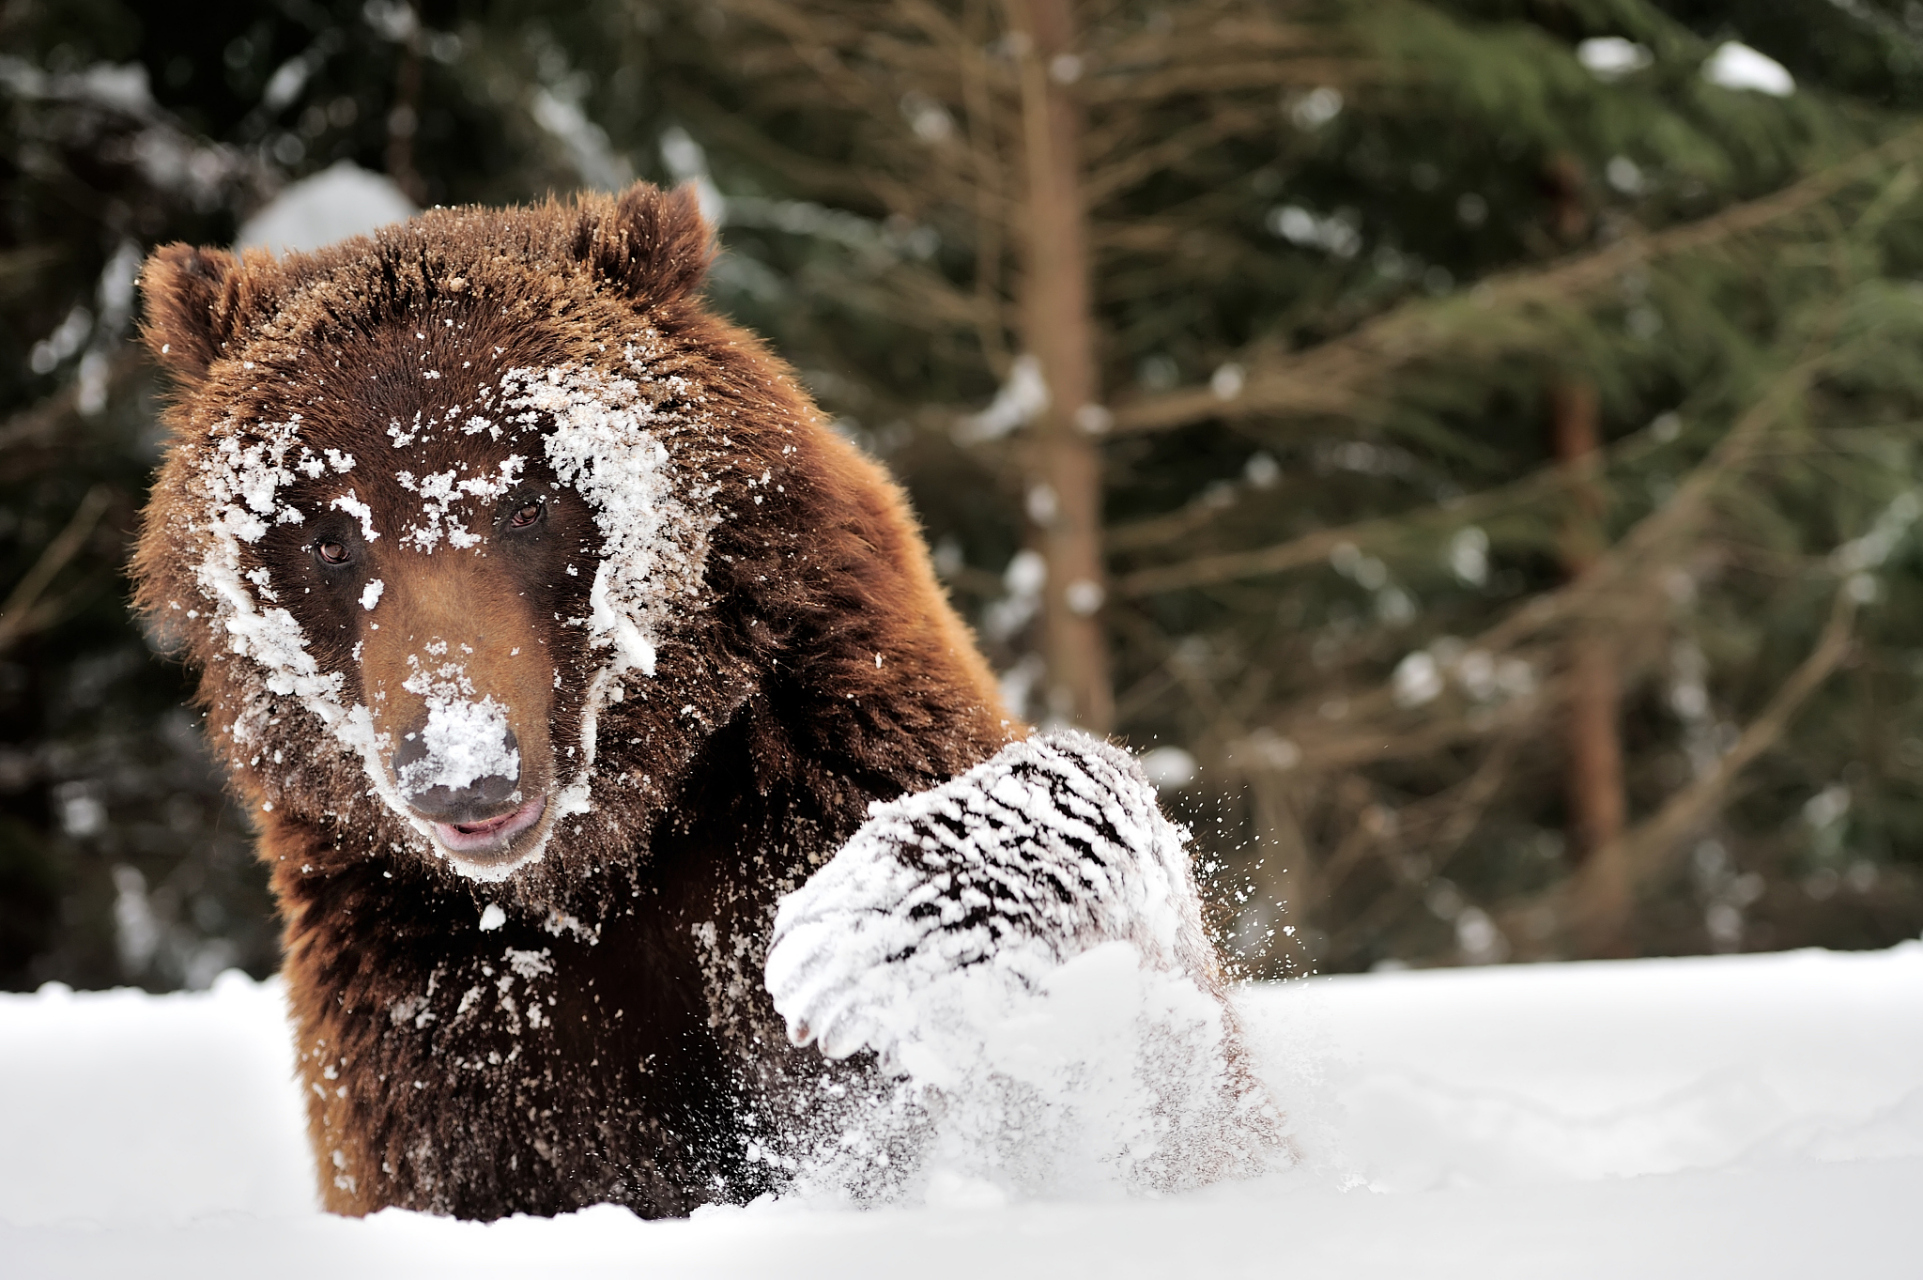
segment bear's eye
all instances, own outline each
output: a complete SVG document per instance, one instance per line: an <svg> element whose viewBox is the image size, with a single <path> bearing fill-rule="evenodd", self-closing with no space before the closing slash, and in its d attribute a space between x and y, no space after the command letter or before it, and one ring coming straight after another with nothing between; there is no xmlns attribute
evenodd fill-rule
<svg viewBox="0 0 1923 1280"><path fill-rule="evenodd" d="M337 540L325 539L316 543L314 549L317 558L324 564L331 566L338 566L346 563L349 558L349 551L345 544Z"/></svg>
<svg viewBox="0 0 1923 1280"><path fill-rule="evenodd" d="M529 500L517 508L510 517L508 522L510 527L518 529L526 528L539 521L544 509L544 504L538 500Z"/></svg>

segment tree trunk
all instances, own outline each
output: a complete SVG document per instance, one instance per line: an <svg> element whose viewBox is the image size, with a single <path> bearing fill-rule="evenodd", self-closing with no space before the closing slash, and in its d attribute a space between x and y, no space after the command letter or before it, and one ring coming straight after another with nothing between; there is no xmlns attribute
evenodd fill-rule
<svg viewBox="0 0 1923 1280"><path fill-rule="evenodd" d="M1615 648L1609 637L1594 630L1572 638L1566 678L1565 739L1568 766L1567 789L1573 850L1578 859L1617 858L1626 814L1619 724L1619 683ZM1593 384L1571 379L1555 386L1552 395L1556 455L1570 469L1594 467L1599 461L1598 399ZM1592 897L1581 914L1593 923L1583 944L1594 954L1619 954L1623 945L1621 932L1629 911L1629 888L1624 867L1590 866L1585 877ZM1562 555L1565 570L1573 579L1590 570L1605 548L1601 523L1605 508L1604 492L1592 475L1578 483L1564 530Z"/></svg>
<svg viewBox="0 0 1923 1280"><path fill-rule="evenodd" d="M1026 216L1021 314L1023 344L1038 360L1050 396L1027 460L1028 508L1035 546L1044 557L1048 573L1041 618L1048 715L1103 734L1112 726L1113 704L1106 640L1100 614L1107 590L1102 551L1102 458L1095 439L1082 425L1101 416L1080 411L1099 403L1091 308L1087 230L1080 171L1081 112L1069 91L1080 65L1073 57L1075 31L1070 0L1008 0L1011 25L1021 37Z"/></svg>
<svg viewBox="0 0 1923 1280"><path fill-rule="evenodd" d="M415 204L426 206L426 187L414 161L414 138L418 132L422 81L421 40L418 18L410 18L411 28L401 47L394 97L386 122L388 135L385 162L386 173Z"/></svg>
<svg viewBox="0 0 1923 1280"><path fill-rule="evenodd" d="M1276 929L1290 929L1280 939L1269 938L1266 956L1244 957L1278 964L1283 975L1313 974L1320 959L1320 937L1313 924L1323 913L1313 855L1297 817L1300 796L1292 797L1280 773L1273 769L1261 769L1249 775L1249 787L1254 806L1255 827L1260 837L1267 867L1260 881L1278 909Z"/></svg>

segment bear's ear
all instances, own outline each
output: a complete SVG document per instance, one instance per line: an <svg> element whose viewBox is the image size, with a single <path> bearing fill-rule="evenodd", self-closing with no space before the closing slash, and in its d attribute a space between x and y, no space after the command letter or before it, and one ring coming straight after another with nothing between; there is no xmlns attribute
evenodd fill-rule
<svg viewBox="0 0 1923 1280"><path fill-rule="evenodd" d="M714 236L700 210L696 190L692 182L670 192L641 181L628 188L614 203L612 210L584 225L577 252L593 270L635 300L647 305L674 302L700 285L714 254Z"/></svg>
<svg viewBox="0 0 1923 1280"><path fill-rule="evenodd" d="M182 383L199 382L231 333L233 316L233 287L239 263L234 254L177 243L157 248L143 267L140 279L144 308L141 336L157 361Z"/></svg>

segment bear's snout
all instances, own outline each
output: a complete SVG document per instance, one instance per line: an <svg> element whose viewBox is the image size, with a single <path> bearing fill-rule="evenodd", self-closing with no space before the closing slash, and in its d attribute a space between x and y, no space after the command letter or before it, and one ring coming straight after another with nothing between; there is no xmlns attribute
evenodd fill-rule
<svg viewBox="0 0 1923 1280"><path fill-rule="evenodd" d="M550 645L536 626L527 593L535 584L512 572L510 557L444 547L432 555L374 545L366 573L379 575L385 586L371 609L361 608L356 655L360 684L373 716L378 755L366 762L394 808L432 839L435 849L465 875L498 876L539 853L555 766L547 729L552 710Z"/></svg>
<svg viewBox="0 0 1923 1280"><path fill-rule="evenodd" d="M406 734L392 759L393 770L408 804L420 816L434 822L462 825L484 824L518 807L523 797L519 791L520 757L518 738L512 728L483 716L453 717L455 733L468 728L467 736L457 737L433 723L442 710L438 708Z"/></svg>
<svg viewBox="0 0 1923 1280"><path fill-rule="evenodd" d="M479 699L445 698L430 701L426 714L415 720L393 752L389 764L401 799L414 816L430 824L441 849L468 863L485 867L513 857L518 839L541 821L546 809L545 787L522 787L523 769L520 739L508 722L507 709L490 696Z"/></svg>

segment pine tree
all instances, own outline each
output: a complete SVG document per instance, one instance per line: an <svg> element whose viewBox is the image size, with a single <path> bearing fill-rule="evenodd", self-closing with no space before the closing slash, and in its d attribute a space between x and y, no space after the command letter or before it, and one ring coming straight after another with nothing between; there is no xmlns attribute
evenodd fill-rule
<svg viewBox="0 0 1923 1280"><path fill-rule="evenodd" d="M1235 931L1247 942L1289 925L1270 965L1666 951L1903 937L1923 915L1905 832L1917 775L1901 758L1914 679L1899 638L1913 571L1911 292L1917 47L1907 26L1871 6L1788 5L1796 20L1638 4L1140 5L740 3L705 103L678 98L728 195L733 251L770 267L769 320L825 396L906 474L1016 686L1040 672L1037 712L1107 728L1184 747L1205 766L1185 796L1213 860L1251 877ZM1094 691L1059 631L1066 616L1098 617L1114 692ZM851 217L874 234L839 258L820 232ZM808 220L768 219L771 192L817 202ZM1003 519L985 518L957 478L1001 494ZM1079 207L1079 231L1058 230L1062 204Z"/></svg>
<svg viewBox="0 0 1923 1280"><path fill-rule="evenodd" d="M1918 39L1903 10L1885 3L1651 4L1640 0L1094 3L1037 0L728 0L717 5L292 3L268 9L15 3L0 18L7 221L0 238L0 953L0 982L202 981L218 961L271 964L272 940L242 834L179 716L180 675L151 656L119 604L118 566L152 453L151 377L126 343L128 262L168 238L220 243L284 182L350 158L433 202L514 200L641 177L698 183L727 245L711 288L717 303L772 337L833 414L909 483L947 576L1029 716L1115 730L1139 747L1188 818L1249 971L1793 945L1883 945L1923 925L1917 858L1923 732L1918 729L1916 490Z"/></svg>

